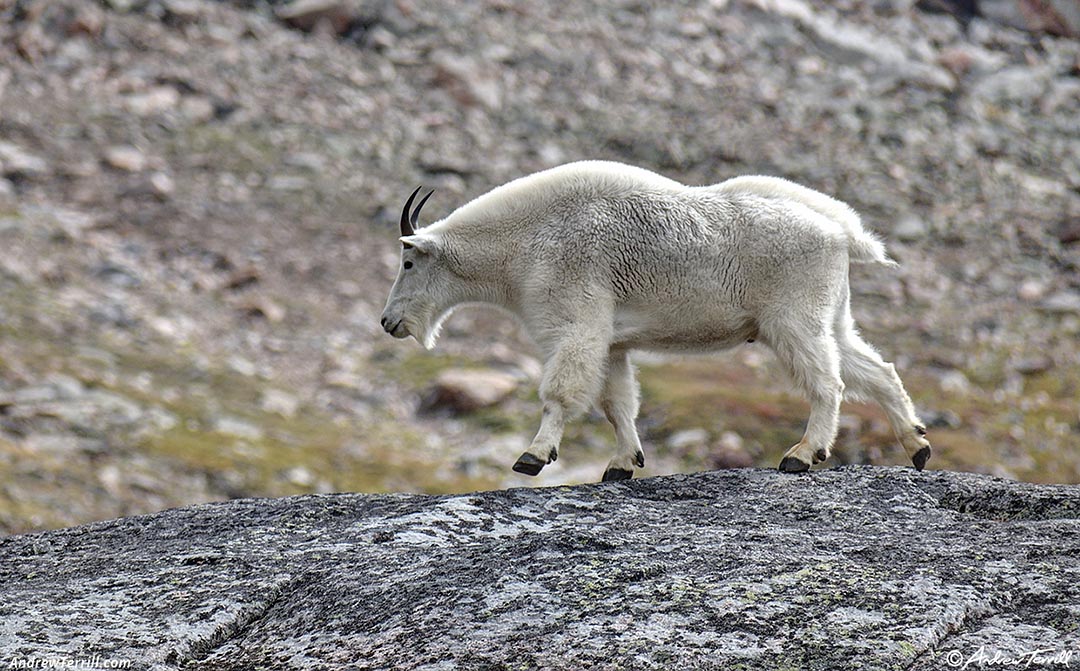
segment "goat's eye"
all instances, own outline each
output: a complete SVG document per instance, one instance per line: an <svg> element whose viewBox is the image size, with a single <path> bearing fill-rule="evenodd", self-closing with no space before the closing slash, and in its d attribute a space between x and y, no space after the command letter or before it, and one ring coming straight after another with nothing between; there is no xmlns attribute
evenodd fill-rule
<svg viewBox="0 0 1080 671"><path fill-rule="evenodd" d="M408 270L412 268L413 266L413 262L411 261L405 261L403 265L404 269Z"/></svg>

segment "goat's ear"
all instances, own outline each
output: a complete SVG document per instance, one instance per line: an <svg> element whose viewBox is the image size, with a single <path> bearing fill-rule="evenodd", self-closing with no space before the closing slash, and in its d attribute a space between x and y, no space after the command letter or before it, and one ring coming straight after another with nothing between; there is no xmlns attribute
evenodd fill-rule
<svg viewBox="0 0 1080 671"><path fill-rule="evenodd" d="M435 250L435 244L431 239L416 235L406 236L398 238L406 249L414 249L421 253L428 254Z"/></svg>

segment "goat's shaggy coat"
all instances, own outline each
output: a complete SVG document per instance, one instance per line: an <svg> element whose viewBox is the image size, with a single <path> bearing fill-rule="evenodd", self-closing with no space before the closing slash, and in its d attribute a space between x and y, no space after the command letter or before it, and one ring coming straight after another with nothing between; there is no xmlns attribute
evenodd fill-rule
<svg viewBox="0 0 1080 671"><path fill-rule="evenodd" d="M540 430L514 470L534 474L556 457L565 422L597 401L616 430L617 450L604 479L626 478L645 461L634 423L638 410L638 389L628 357L629 350L703 351L727 348L752 339L770 345L810 401L811 410L805 434L780 463L783 470L802 470L827 458L836 433L842 395L878 401L910 458L920 470L930 454L929 442L894 368L857 334L849 309L849 263L891 264L881 242L863 228L856 213L842 202L779 178L743 176L713 186L689 187L646 170L611 162L589 161L565 165L512 181L470 202L432 225L414 232L403 217L403 263L383 315L383 327L397 338L412 335L429 349L435 344L441 323L456 306L466 303L489 303L516 314L544 353L544 373L539 392L544 405Z"/></svg>

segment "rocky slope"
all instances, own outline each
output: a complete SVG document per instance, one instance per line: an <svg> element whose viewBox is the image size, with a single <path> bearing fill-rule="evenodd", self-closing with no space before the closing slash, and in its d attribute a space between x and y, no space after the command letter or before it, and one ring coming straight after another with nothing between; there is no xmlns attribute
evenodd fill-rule
<svg viewBox="0 0 1080 671"><path fill-rule="evenodd" d="M512 322L476 311L455 316L436 356L384 337L376 322L397 263L392 224L405 195L419 182L439 188L426 211L434 218L509 178L577 158L607 158L639 164L688 182L708 184L742 172L779 174L836 195L855 205L903 264L898 272L855 271L855 312L867 335L897 364L931 428L937 465L1057 483L1080 481L1078 394L1080 315L1080 84L1080 45L1066 36L1022 30L985 18L928 13L908 2L717 1L676 8L634 3L429 2L422 0L347 2L347 19L304 20L273 3L184 0L22 0L0 4L0 527L12 531L56 526L219 498L326 491L459 491L527 483L508 468L535 429L537 361ZM800 433L806 409L763 350L747 347L724 357L686 362L643 359L643 431L652 474L775 462ZM838 462L903 463L879 410L846 405ZM569 434L563 457L540 484L597 480L612 440L601 417L589 417ZM464 368L499 375L508 394L494 406L465 411L432 386L440 372Z"/></svg>
<svg viewBox="0 0 1080 671"><path fill-rule="evenodd" d="M852 466L800 476L745 469L574 487L511 490L445 497L326 495L205 505L0 541L0 661L51 659L70 664L97 656L102 666L130 660L132 669L599 669L949 669L979 654L1017 661L1038 650L1046 657L1080 649L1080 488L1024 484L969 474ZM1028 668L1066 668L1038 663Z"/></svg>

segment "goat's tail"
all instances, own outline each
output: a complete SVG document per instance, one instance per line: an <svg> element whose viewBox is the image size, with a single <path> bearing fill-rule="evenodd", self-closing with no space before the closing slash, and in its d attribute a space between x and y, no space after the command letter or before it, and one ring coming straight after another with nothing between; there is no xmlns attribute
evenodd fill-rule
<svg viewBox="0 0 1080 671"><path fill-rule="evenodd" d="M845 225L849 243L849 260L853 263L877 263L889 266L898 266L897 262L888 257L883 242L873 233L864 229L860 225L854 229Z"/></svg>
<svg viewBox="0 0 1080 671"><path fill-rule="evenodd" d="M717 185L717 189L730 192L748 192L768 198L777 198L793 200L837 223L842 227L848 238L849 259L853 263L875 263L892 266L898 265L888 257L883 243L877 236L863 228L858 214L847 204L816 191L781 178L765 176L743 176L731 179Z"/></svg>

